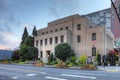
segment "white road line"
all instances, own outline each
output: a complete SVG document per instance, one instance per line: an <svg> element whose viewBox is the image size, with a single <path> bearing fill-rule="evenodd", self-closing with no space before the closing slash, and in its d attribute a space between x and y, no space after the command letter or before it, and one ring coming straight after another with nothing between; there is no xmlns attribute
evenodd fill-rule
<svg viewBox="0 0 120 80"><path fill-rule="evenodd" d="M68 80L66 79L59 78L53 77L48 77L50 76L46 77L45 78L53 80Z"/></svg>
<svg viewBox="0 0 120 80"><path fill-rule="evenodd" d="M14 70L26 72L33 72L37 73L36 72L41 74L45 74L47 73L43 72L32 70L24 70L17 68L16 69L14 68L0 67L2 69L11 70L15 71Z"/></svg>
<svg viewBox="0 0 120 80"><path fill-rule="evenodd" d="M89 75L92 76L90 75L95 76L108 76L105 74L99 74L87 73L79 73L81 76L81 74L84 75Z"/></svg>
<svg viewBox="0 0 120 80"><path fill-rule="evenodd" d="M96 77L86 76L75 75L69 74L62 74L62 76L74 77L87 78L92 79L96 79Z"/></svg>
<svg viewBox="0 0 120 80"><path fill-rule="evenodd" d="M13 79L18 79L18 77L10 77Z"/></svg>
<svg viewBox="0 0 120 80"><path fill-rule="evenodd" d="M37 74L28 74L25 76L35 76Z"/></svg>

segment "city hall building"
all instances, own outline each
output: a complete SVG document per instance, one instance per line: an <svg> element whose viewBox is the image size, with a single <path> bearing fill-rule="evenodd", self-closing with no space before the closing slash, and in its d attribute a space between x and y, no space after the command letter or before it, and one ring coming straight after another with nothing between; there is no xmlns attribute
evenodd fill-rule
<svg viewBox="0 0 120 80"><path fill-rule="evenodd" d="M103 55L107 53L108 53L109 50L113 49L114 37L111 31L109 30L104 26L93 24L90 20L85 17L87 16L81 16L77 14L75 15L69 16L64 18L53 21L49 23L47 27L39 30L37 30L37 37L36 35L34 44L38 49L39 54L38 57L42 59L45 62L49 61L48 60L49 55L52 54L54 55L55 53L55 46L61 43L68 43L74 51L77 57L80 57L80 55L85 54L88 56L92 56L93 57L95 56L97 51L99 51L100 54Z"/></svg>

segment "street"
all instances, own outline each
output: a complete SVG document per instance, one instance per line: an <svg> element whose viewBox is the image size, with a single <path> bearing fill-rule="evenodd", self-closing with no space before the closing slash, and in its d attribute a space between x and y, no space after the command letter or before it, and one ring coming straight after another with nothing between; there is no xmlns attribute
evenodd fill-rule
<svg viewBox="0 0 120 80"><path fill-rule="evenodd" d="M119 80L120 78L120 72L118 71L103 71L95 70L97 71L87 70L80 70L66 69L50 68L38 67L28 66L12 65L8 65L0 64L0 80Z"/></svg>

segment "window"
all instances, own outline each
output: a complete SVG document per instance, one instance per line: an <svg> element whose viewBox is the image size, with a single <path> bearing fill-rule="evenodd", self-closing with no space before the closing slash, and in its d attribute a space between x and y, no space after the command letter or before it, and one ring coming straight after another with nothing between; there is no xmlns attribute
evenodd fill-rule
<svg viewBox="0 0 120 80"><path fill-rule="evenodd" d="M52 33L54 31L51 30L50 32Z"/></svg>
<svg viewBox="0 0 120 80"><path fill-rule="evenodd" d="M42 35L44 35L44 32L42 32Z"/></svg>
<svg viewBox="0 0 120 80"><path fill-rule="evenodd" d="M81 30L81 24L78 24L77 26L77 30Z"/></svg>
<svg viewBox="0 0 120 80"><path fill-rule="evenodd" d="M80 42L81 40L81 38L79 34L77 37L77 42Z"/></svg>
<svg viewBox="0 0 120 80"><path fill-rule="evenodd" d="M60 31L64 30L62 29L64 28L60 28Z"/></svg>
<svg viewBox="0 0 120 80"><path fill-rule="evenodd" d="M43 51L40 51L40 58L44 57L43 56Z"/></svg>
<svg viewBox="0 0 120 80"><path fill-rule="evenodd" d="M61 36L61 42L64 42L64 36Z"/></svg>
<svg viewBox="0 0 120 80"><path fill-rule="evenodd" d="M52 44L52 38L50 38L50 44Z"/></svg>
<svg viewBox="0 0 120 80"><path fill-rule="evenodd" d="M92 56L96 56L96 47L92 47Z"/></svg>
<svg viewBox="0 0 120 80"><path fill-rule="evenodd" d="M55 37L55 43L58 43L58 37Z"/></svg>
<svg viewBox="0 0 120 80"><path fill-rule="evenodd" d="M48 34L48 31L45 33Z"/></svg>
<svg viewBox="0 0 120 80"><path fill-rule="evenodd" d="M59 31L57 30L59 29L55 29L55 32Z"/></svg>
<svg viewBox="0 0 120 80"><path fill-rule="evenodd" d="M68 27L65 27L66 30L68 30Z"/></svg>
<svg viewBox="0 0 120 80"><path fill-rule="evenodd" d="M47 39L45 39L45 45L47 45Z"/></svg>
<svg viewBox="0 0 120 80"><path fill-rule="evenodd" d="M42 47L43 42L44 41L40 40L40 44Z"/></svg>
<svg viewBox="0 0 120 80"><path fill-rule="evenodd" d="M36 40L36 46L38 46L38 40Z"/></svg>
<svg viewBox="0 0 120 80"><path fill-rule="evenodd" d="M96 33L92 33L92 41L96 40Z"/></svg>
<svg viewBox="0 0 120 80"><path fill-rule="evenodd" d="M92 28L92 26L89 27Z"/></svg>

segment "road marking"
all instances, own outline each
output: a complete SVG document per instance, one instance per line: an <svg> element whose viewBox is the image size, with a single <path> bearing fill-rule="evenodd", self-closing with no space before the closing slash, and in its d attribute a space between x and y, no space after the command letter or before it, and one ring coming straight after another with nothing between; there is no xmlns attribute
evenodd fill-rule
<svg viewBox="0 0 120 80"><path fill-rule="evenodd" d="M18 77L10 77L13 79L18 79Z"/></svg>
<svg viewBox="0 0 120 80"><path fill-rule="evenodd" d="M15 68L17 69L12 68L0 67L0 68L10 70L14 70L27 72L36 72L41 74L45 74L47 73L43 72L32 70L25 70L19 69Z"/></svg>
<svg viewBox="0 0 120 80"><path fill-rule="evenodd" d="M92 76L90 75L95 76L106 76L106 74L102 74L98 73L100 74L88 73L78 73L84 75L88 75Z"/></svg>
<svg viewBox="0 0 120 80"><path fill-rule="evenodd" d="M53 77L48 77L50 76L46 77L45 78L53 80L68 80L66 79L59 78Z"/></svg>
<svg viewBox="0 0 120 80"><path fill-rule="evenodd" d="M25 76L35 76L37 74L28 74Z"/></svg>
<svg viewBox="0 0 120 80"><path fill-rule="evenodd" d="M96 77L86 76L75 75L69 74L62 74L62 76L74 77L87 78L92 79L96 79Z"/></svg>

